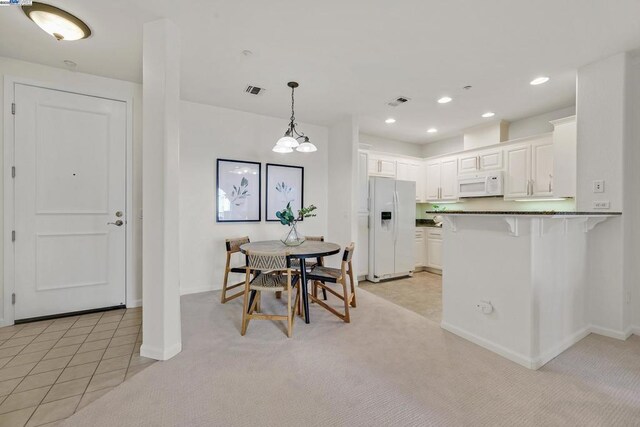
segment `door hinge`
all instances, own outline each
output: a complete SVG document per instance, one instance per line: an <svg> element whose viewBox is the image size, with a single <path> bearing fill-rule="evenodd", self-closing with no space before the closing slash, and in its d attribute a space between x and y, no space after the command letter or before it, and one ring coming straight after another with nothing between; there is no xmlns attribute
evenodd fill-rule
<svg viewBox="0 0 640 427"><path fill-rule="evenodd" d="M16 299L16 294L14 293L12 293L12 305L15 305Z"/></svg>
<svg viewBox="0 0 640 427"><path fill-rule="evenodd" d="M15 242L16 238L16 234L15 230L12 230L12 242Z"/></svg>
<svg viewBox="0 0 640 427"><path fill-rule="evenodd" d="M11 170L11 174L12 178L15 178L16 174L16 170L15 166L12 166Z"/></svg>
<svg viewBox="0 0 640 427"><path fill-rule="evenodd" d="M16 104L14 103L12 103L11 109L12 115L15 115L16 109Z"/></svg>

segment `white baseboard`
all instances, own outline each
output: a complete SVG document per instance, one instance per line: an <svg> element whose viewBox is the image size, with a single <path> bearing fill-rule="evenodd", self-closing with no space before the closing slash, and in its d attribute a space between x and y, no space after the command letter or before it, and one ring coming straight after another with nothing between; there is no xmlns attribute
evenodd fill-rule
<svg viewBox="0 0 640 427"><path fill-rule="evenodd" d="M631 327L624 331L620 331L608 328L591 325L590 328L590 332L596 334L613 338L621 340L625 340L633 333Z"/></svg>
<svg viewBox="0 0 640 427"><path fill-rule="evenodd" d="M529 369L536 369L534 360L521 354L515 352L469 332L461 329L443 321L440 326L446 330L491 351L516 363Z"/></svg>
<svg viewBox="0 0 640 427"><path fill-rule="evenodd" d="M142 299L137 299L135 300L127 301L127 305L126 303L127 308L132 308L141 307L142 305Z"/></svg>
<svg viewBox="0 0 640 427"><path fill-rule="evenodd" d="M532 369L538 369L557 356L587 336L592 332L588 326L576 332L561 343L551 349L533 361L533 365Z"/></svg>
<svg viewBox="0 0 640 427"><path fill-rule="evenodd" d="M214 291L221 290L221 288L210 286L206 286L208 287L192 288L181 288L180 290L180 294L181 296L186 295L200 293Z"/></svg>
<svg viewBox="0 0 640 427"><path fill-rule="evenodd" d="M143 343L140 349L140 355L144 357L151 358L156 360L165 361L170 359L179 353L180 353L182 349L181 342L179 342L166 349L149 347L151 346Z"/></svg>

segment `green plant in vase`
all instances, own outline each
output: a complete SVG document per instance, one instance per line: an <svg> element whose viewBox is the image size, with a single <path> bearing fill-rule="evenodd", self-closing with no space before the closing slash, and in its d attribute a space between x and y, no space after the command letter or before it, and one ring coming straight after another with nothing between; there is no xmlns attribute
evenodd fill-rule
<svg viewBox="0 0 640 427"><path fill-rule="evenodd" d="M313 212L317 209L313 204L299 210L296 217L289 202L286 207L286 208L276 213L276 216L280 221L282 225L289 226L289 230L281 240L286 246L297 246L303 243L305 240L304 236L298 233L297 228L297 222L305 218L317 216Z"/></svg>

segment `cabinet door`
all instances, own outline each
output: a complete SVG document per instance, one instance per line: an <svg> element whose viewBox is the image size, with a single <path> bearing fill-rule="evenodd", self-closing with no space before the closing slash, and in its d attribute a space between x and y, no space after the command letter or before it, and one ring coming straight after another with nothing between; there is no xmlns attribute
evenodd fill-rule
<svg viewBox="0 0 640 427"><path fill-rule="evenodd" d="M459 166L459 173L461 174L477 172L479 169L479 157L476 152L476 154L461 155L458 160Z"/></svg>
<svg viewBox="0 0 640 427"><path fill-rule="evenodd" d="M427 267L439 269L442 270L442 239L439 237L431 236L427 236Z"/></svg>
<svg viewBox="0 0 640 427"><path fill-rule="evenodd" d="M423 229L416 228L415 236L414 251L415 267L421 267L425 266L426 262L426 253L425 234Z"/></svg>
<svg viewBox="0 0 640 427"><path fill-rule="evenodd" d="M410 169L411 165L409 163L398 161L396 165L396 179L398 180L402 180L411 181L410 177L411 173Z"/></svg>
<svg viewBox="0 0 640 427"><path fill-rule="evenodd" d="M358 208L359 212L368 212L368 154L365 152L359 152L358 163L358 194L359 204Z"/></svg>
<svg viewBox="0 0 640 427"><path fill-rule="evenodd" d="M440 162L433 162L431 163L427 163L426 168L426 199L434 201L439 199L440 179L441 171Z"/></svg>
<svg viewBox="0 0 640 427"><path fill-rule="evenodd" d="M457 159L453 158L451 159L443 160L441 163L441 180L440 184L441 190L441 199L446 200L457 199Z"/></svg>
<svg viewBox="0 0 640 427"><path fill-rule="evenodd" d="M479 160L480 170L495 170L502 169L503 167L502 150L500 149L498 150L490 150L481 152L478 156Z"/></svg>
<svg viewBox="0 0 640 427"><path fill-rule="evenodd" d="M506 149L505 153L507 165L504 186L505 184L505 198L525 198L529 196L530 186L530 167L531 163L530 158L530 147L527 143L522 145L513 146Z"/></svg>
<svg viewBox="0 0 640 427"><path fill-rule="evenodd" d="M424 172L423 164L422 163L418 164L413 164L410 169L412 170L411 175L415 178L416 186L416 201L424 201L424 175L423 170Z"/></svg>
<svg viewBox="0 0 640 427"><path fill-rule="evenodd" d="M380 159L379 162L380 174L382 175L391 177L395 177L396 171L396 162L391 160Z"/></svg>
<svg viewBox="0 0 640 427"><path fill-rule="evenodd" d="M375 175L379 174L379 160L371 157L369 157L368 162L368 173L371 175Z"/></svg>
<svg viewBox="0 0 640 427"><path fill-rule="evenodd" d="M553 193L553 146L551 138L533 143L531 147L532 167L532 173L531 175L533 191L533 196L551 196Z"/></svg>

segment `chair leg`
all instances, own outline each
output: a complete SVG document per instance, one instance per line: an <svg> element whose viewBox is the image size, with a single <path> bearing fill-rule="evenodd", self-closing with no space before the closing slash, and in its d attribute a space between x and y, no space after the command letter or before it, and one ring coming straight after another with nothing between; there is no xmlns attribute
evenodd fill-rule
<svg viewBox="0 0 640 427"><path fill-rule="evenodd" d="M348 274L350 283L351 293L351 306L355 308L357 304L356 303L356 292L352 268L350 264Z"/></svg>
<svg viewBox="0 0 640 427"><path fill-rule="evenodd" d="M327 298L327 293L325 289L323 287L322 291L323 295L323 298L326 302Z"/></svg>
<svg viewBox="0 0 640 427"><path fill-rule="evenodd" d="M262 295L261 291L257 291L256 300L257 298L256 307L256 312L260 313L261 311L261 295Z"/></svg>
<svg viewBox="0 0 640 427"><path fill-rule="evenodd" d="M287 335L290 339L292 336L292 327L293 321L292 308L295 309L295 305L293 308L292 305L292 290L290 286L287 292Z"/></svg>
<svg viewBox="0 0 640 427"><path fill-rule="evenodd" d="M229 273L229 269L227 268L225 268L222 291L221 298L221 302L223 305L226 301L226 295L228 280Z"/></svg>
<svg viewBox="0 0 640 427"><path fill-rule="evenodd" d="M245 287L245 290L243 298L243 309L242 320L241 335L244 336L246 332L247 327L249 320L250 320L248 316L249 302L249 294L248 283Z"/></svg>
<svg viewBox="0 0 640 427"><path fill-rule="evenodd" d="M282 293L281 291L277 291L276 293L275 291L275 295L277 299L281 299Z"/></svg>
<svg viewBox="0 0 640 427"><path fill-rule="evenodd" d="M349 311L350 301L349 294L347 288L346 278L343 277L341 284L342 284L343 289L344 311L345 309L344 316L344 322L346 323L350 323L350 316Z"/></svg>

